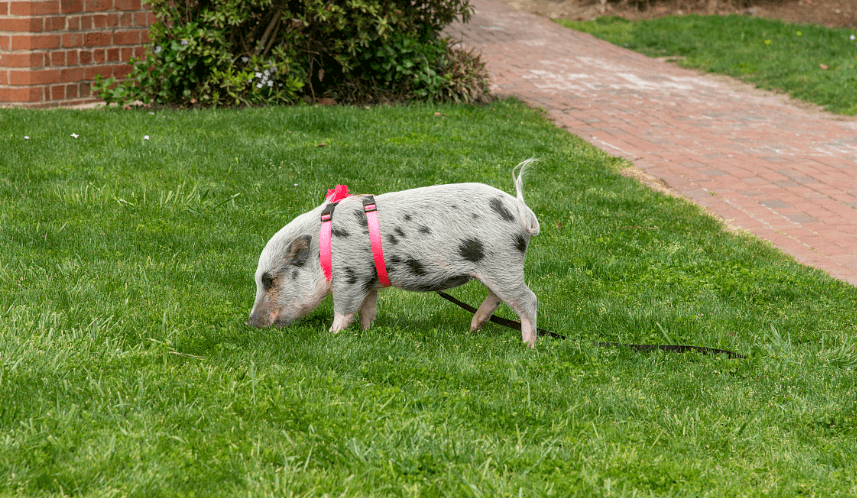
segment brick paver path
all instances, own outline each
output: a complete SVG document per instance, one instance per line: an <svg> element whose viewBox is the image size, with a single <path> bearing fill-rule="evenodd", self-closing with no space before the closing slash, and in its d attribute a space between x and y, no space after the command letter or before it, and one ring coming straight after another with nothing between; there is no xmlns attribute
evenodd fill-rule
<svg viewBox="0 0 857 498"><path fill-rule="evenodd" d="M561 26L548 20L513 9L495 0L470 0L475 12L469 24L450 26L445 33L482 53L492 77L492 90L499 95L513 95L530 104L542 107L557 124L613 155L628 159L638 168L666 182L673 189L737 226L773 243L802 263L812 265L854 285L857 279L857 122L795 107L780 96L767 95L721 78L710 77L644 56Z"/></svg>

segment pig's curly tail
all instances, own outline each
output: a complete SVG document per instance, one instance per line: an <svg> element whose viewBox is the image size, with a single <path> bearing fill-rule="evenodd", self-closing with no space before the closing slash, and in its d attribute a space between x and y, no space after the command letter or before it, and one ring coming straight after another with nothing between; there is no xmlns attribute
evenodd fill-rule
<svg viewBox="0 0 857 498"><path fill-rule="evenodd" d="M512 175L516 191L516 195L518 202L518 212L524 229L531 235L536 235L540 232L540 228L538 220L536 216L533 212L526 204L523 197L523 175L525 170L528 165L537 161L535 158L530 158L523 161L513 168Z"/></svg>

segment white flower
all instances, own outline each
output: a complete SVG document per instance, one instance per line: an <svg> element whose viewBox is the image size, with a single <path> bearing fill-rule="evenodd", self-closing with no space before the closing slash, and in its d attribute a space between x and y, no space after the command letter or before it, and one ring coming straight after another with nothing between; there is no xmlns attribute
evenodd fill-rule
<svg viewBox="0 0 857 498"><path fill-rule="evenodd" d="M294 186L297 187L298 185L298 183L295 183Z"/></svg>
<svg viewBox="0 0 857 498"><path fill-rule="evenodd" d="M255 86L258 88L262 88L263 84L261 83L259 83Z"/></svg>
<svg viewBox="0 0 857 498"><path fill-rule="evenodd" d="M189 41L185 39L182 39L180 43L181 43L182 46L187 46L189 43Z"/></svg>
<svg viewBox="0 0 857 498"><path fill-rule="evenodd" d="M279 83L278 86L281 87L283 86L283 83Z"/></svg>
<svg viewBox="0 0 857 498"><path fill-rule="evenodd" d="M247 63L249 61L249 57L245 56L242 56L241 59L243 63Z"/></svg>
<svg viewBox="0 0 857 498"><path fill-rule="evenodd" d="M267 82L267 86L270 87L274 86L273 85L273 81L269 80Z"/></svg>
<svg viewBox="0 0 857 498"><path fill-rule="evenodd" d="M75 133L73 133L72 132L71 137L76 139L77 137L78 139L79 135Z"/></svg>
<svg viewBox="0 0 857 498"><path fill-rule="evenodd" d="M28 136L24 136L25 141L26 140L28 140L31 138Z"/></svg>
<svg viewBox="0 0 857 498"><path fill-rule="evenodd" d="M255 72L255 76L256 78L260 78L262 77L262 73L258 72Z"/></svg>
<svg viewBox="0 0 857 498"><path fill-rule="evenodd" d="M158 45L157 45L154 50L155 55L156 54L159 54L162 50L162 46Z"/></svg>
<svg viewBox="0 0 857 498"><path fill-rule="evenodd" d="M156 113L152 112L147 113L150 115L154 115Z"/></svg>
<svg viewBox="0 0 857 498"><path fill-rule="evenodd" d="M856 37L853 33L850 37L850 40L853 41L856 39L857 39L857 35Z"/></svg>
<svg viewBox="0 0 857 498"><path fill-rule="evenodd" d="M148 135L144 135L144 140L149 140L149 136Z"/></svg>

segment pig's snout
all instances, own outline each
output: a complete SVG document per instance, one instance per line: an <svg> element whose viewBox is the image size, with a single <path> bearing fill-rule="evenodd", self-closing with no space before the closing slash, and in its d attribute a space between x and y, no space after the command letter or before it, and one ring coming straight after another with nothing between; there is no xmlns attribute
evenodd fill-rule
<svg viewBox="0 0 857 498"><path fill-rule="evenodd" d="M246 324L256 328L267 328L273 325L277 317L277 311L255 310L252 310L249 318Z"/></svg>

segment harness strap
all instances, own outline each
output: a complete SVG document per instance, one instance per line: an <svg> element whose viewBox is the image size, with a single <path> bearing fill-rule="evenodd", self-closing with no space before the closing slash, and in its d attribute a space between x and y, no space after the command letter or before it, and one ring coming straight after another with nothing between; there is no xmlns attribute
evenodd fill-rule
<svg viewBox="0 0 857 498"><path fill-rule="evenodd" d="M380 228L374 197L373 195L368 195L363 198L363 205L367 220L370 239L374 262L379 281L382 287L387 287L391 286L385 265Z"/></svg>
<svg viewBox="0 0 857 498"><path fill-rule="evenodd" d="M321 225L319 240L320 240L320 261L322 270L327 281L331 283L332 275L331 240L332 224L332 215L338 202L332 202L327 205L322 212L321 217L322 224Z"/></svg>

